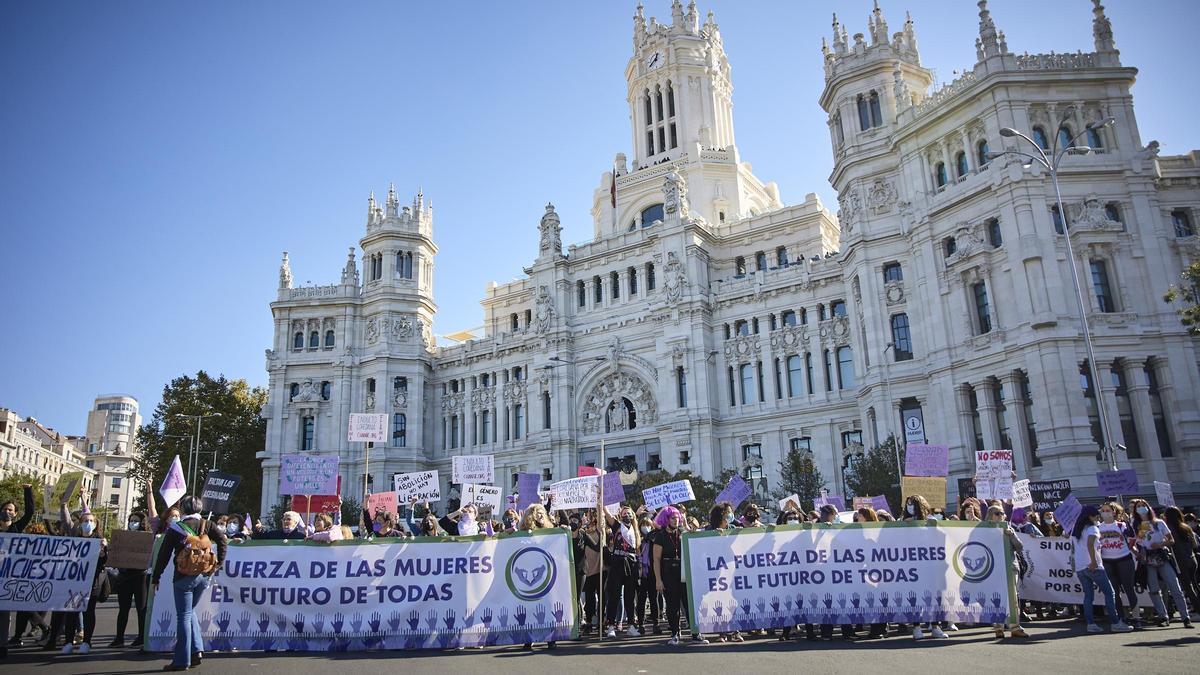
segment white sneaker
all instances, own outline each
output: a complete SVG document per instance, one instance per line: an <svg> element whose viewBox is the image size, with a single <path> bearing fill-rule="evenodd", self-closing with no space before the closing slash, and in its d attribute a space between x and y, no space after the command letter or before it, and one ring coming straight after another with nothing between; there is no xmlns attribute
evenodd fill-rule
<svg viewBox="0 0 1200 675"><path fill-rule="evenodd" d="M945 630L952 631L956 632L959 631L959 628L955 623L951 622L946 626Z"/></svg>
<svg viewBox="0 0 1200 675"><path fill-rule="evenodd" d="M626 632L627 635L631 637L640 637L641 633L637 629L636 627L631 625Z"/></svg>
<svg viewBox="0 0 1200 675"><path fill-rule="evenodd" d="M606 637L611 638L615 638L616 634L615 627L610 626L605 633Z"/></svg>
<svg viewBox="0 0 1200 675"><path fill-rule="evenodd" d="M678 646L680 642L678 635L672 635L668 642L667 641L668 646Z"/></svg>
<svg viewBox="0 0 1200 675"><path fill-rule="evenodd" d="M90 644L85 642L79 645L77 649L78 653L82 654L86 654L90 653Z"/></svg>
<svg viewBox="0 0 1200 675"><path fill-rule="evenodd" d="M72 653L73 647L72 643L68 642L68 643L64 645L61 651L62 655L68 655Z"/></svg>
<svg viewBox="0 0 1200 675"><path fill-rule="evenodd" d="M1123 621L1111 626L1111 631L1119 633L1130 632L1134 629Z"/></svg>
<svg viewBox="0 0 1200 675"><path fill-rule="evenodd" d="M943 630L938 626L934 626L932 629L932 637L936 639L945 639L948 637Z"/></svg>
<svg viewBox="0 0 1200 675"><path fill-rule="evenodd" d="M1087 632L1092 633L1103 633L1104 629L1097 624L1093 623L1087 625Z"/></svg>
<svg viewBox="0 0 1200 675"><path fill-rule="evenodd" d="M702 634L698 633L695 635L693 635L692 640L693 644L708 644L711 642Z"/></svg>
<svg viewBox="0 0 1200 675"><path fill-rule="evenodd" d="M923 639L925 636L923 631L919 625L914 627L913 634L913 639L918 640Z"/></svg>

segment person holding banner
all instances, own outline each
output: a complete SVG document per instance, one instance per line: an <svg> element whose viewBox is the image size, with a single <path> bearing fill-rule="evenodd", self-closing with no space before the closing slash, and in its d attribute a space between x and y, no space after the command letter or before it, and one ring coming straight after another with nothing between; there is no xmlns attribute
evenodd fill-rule
<svg viewBox="0 0 1200 675"><path fill-rule="evenodd" d="M282 521L280 529L272 530L255 536L255 539L262 540L268 540L305 539L307 534L303 525L303 522L299 513L294 511L287 511L282 514Z"/></svg>
<svg viewBox="0 0 1200 675"><path fill-rule="evenodd" d="M179 521L171 525L164 536L152 575L152 588L157 591L160 579L168 563L173 559L180 561L180 554L190 548L189 541L203 541L204 535L216 546L215 567L211 573L188 574L176 567L172 581L176 618L176 640L172 662L163 667L163 671L183 671L194 665L200 665L203 654L203 642L200 625L194 609L201 600L213 577L218 573L227 553L227 544L225 534L214 522L202 519L200 514L204 506L202 498L192 495L186 495L179 500L179 507L184 514Z"/></svg>
<svg viewBox="0 0 1200 675"><path fill-rule="evenodd" d="M1106 502L1099 507L1101 521L1098 526L1100 534L1100 543L1102 563L1110 582L1114 584L1116 605L1119 614L1128 618L1128 622L1135 626L1139 624L1138 613L1138 599L1135 588L1135 569L1134 554L1130 544L1134 539L1134 533L1127 523L1119 518L1123 508L1115 502ZM1123 606L1122 590L1129 604L1128 612Z"/></svg>
<svg viewBox="0 0 1200 675"><path fill-rule="evenodd" d="M529 505L522 514L518 523L520 531L532 533L541 530L556 527L545 506L536 502ZM557 645L556 641L548 641L547 650L554 650ZM524 644L525 651L532 651L534 643L528 642Z"/></svg>
<svg viewBox="0 0 1200 675"><path fill-rule="evenodd" d="M102 543L88 603L82 615L83 623L83 640L76 649L79 654L88 654L96 623L96 606L104 583L107 579L105 568L107 557L107 547ZM65 644L61 653L70 655L75 648L73 644L74 638L80 627L80 613L75 611L69 612L56 612L51 625L50 645L57 641L57 627L61 625L65 638ZM103 541L96 516L91 512L85 503L78 523L73 526L67 536L83 538L92 538ZM63 522L70 522L69 515Z"/></svg>
<svg viewBox="0 0 1200 675"><path fill-rule="evenodd" d="M1183 521L1183 515L1178 507L1170 506L1165 509L1163 517L1175 541L1173 552L1178 568L1178 574L1181 586L1190 603L1193 613L1200 611L1200 594L1197 587L1196 578L1197 562L1196 558L1197 538L1195 531Z"/></svg>
<svg viewBox="0 0 1200 675"><path fill-rule="evenodd" d="M1106 609L1113 632L1128 632L1133 629L1123 622L1116 609L1113 588L1103 568L1100 541L1101 537L1099 528L1100 512L1096 506L1084 505L1073 527L1072 536L1074 540L1074 567L1083 589L1083 612L1087 625L1087 631L1093 633L1105 632L1094 620L1094 606L1095 591L1098 587L1104 595Z"/></svg>
<svg viewBox="0 0 1200 675"><path fill-rule="evenodd" d="M1147 578L1147 589L1156 610L1156 623L1160 626L1170 625L1170 617L1162 597L1160 585L1165 585L1182 617L1183 626L1190 629L1192 625L1171 552L1175 539L1166 523L1158 519L1152 507L1144 499L1134 499L1129 502L1133 513L1132 526L1136 536L1140 559L1146 564Z"/></svg>
<svg viewBox="0 0 1200 675"><path fill-rule="evenodd" d="M313 517L314 532L307 539L313 541L327 543L341 540L341 531L340 527L334 527L332 518L328 514L320 513Z"/></svg>
<svg viewBox="0 0 1200 675"><path fill-rule="evenodd" d="M23 484L24 503L25 509L20 519L16 517L16 504L10 500L0 504L0 532L12 532L19 533L24 531L36 511L36 505L31 484ZM9 644L9 630L12 613L8 611L0 611L0 659L7 659L7 648ZM19 631L17 637L19 645Z"/></svg>
<svg viewBox="0 0 1200 675"><path fill-rule="evenodd" d="M605 570L601 548L601 536L597 526L597 521L591 518L586 513L582 516L580 529L576 531L575 536L582 543L583 549L582 566L585 577L583 586L584 602L584 613L583 630L587 631L594 624L599 632L603 630L604 598L600 598L601 577ZM601 616L597 619L596 614L599 602Z"/></svg>

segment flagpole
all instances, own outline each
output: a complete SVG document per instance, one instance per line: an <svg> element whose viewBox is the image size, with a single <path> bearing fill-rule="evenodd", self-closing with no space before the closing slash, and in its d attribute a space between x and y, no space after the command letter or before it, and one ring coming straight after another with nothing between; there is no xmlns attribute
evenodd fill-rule
<svg viewBox="0 0 1200 675"><path fill-rule="evenodd" d="M606 546L606 536L607 526L604 499L604 484L603 475L605 464L605 448L604 441L602 438L600 445L599 461L601 474L597 475L599 503L597 514L599 520L598 526L600 549L600 567L598 597L600 609L599 614L600 619L599 626L599 640L603 640L605 636L604 623L606 605L604 591L604 581L605 577L604 564L604 554ZM614 186L615 184L615 169L614 171Z"/></svg>

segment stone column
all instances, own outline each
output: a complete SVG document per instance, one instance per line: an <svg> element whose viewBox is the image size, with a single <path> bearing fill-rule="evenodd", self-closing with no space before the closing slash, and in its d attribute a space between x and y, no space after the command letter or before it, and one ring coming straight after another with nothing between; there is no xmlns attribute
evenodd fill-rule
<svg viewBox="0 0 1200 675"><path fill-rule="evenodd" d="M1123 361L1126 390L1134 420L1142 457L1148 462L1154 481L1169 481L1167 468L1164 462L1155 427L1149 393L1149 386L1141 366L1141 361L1133 362Z"/></svg>
<svg viewBox="0 0 1200 675"><path fill-rule="evenodd" d="M1000 385L1003 389L1009 430L1009 437L1013 445L1014 469L1019 477L1028 477L1032 464L1032 449L1029 445L1027 436L1025 432L1028 421L1026 417L1025 406L1026 401L1022 397L1022 393L1019 379L1015 371L1007 373L1002 377Z"/></svg>
<svg viewBox="0 0 1200 675"><path fill-rule="evenodd" d="M1001 449L1001 442L992 382L984 380L974 385L977 404L977 409L979 414L985 449Z"/></svg>

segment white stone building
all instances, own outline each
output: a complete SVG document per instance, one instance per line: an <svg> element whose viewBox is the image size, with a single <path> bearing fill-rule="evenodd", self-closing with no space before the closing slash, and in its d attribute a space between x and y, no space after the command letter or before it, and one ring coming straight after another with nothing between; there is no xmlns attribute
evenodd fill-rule
<svg viewBox="0 0 1200 675"><path fill-rule="evenodd" d="M1127 446L1120 465L1135 468L1146 490L1151 480L1172 480L1177 494L1195 494L1200 470L1200 374L1197 346L1160 295L1200 249L1194 226L1200 173L1195 154L1167 158L1140 138L1130 95L1136 69L1122 65L1102 6L1093 7L1094 53L1012 55L982 1L976 65L940 90L920 60L913 20L894 33L877 7L864 34L850 36L835 18L833 42L823 48L826 85L819 102L828 113L840 210L836 220L813 194L791 207L741 159L735 140L730 67L715 20L675 1L666 24L635 14L632 54L626 67L632 155L619 154L594 193L594 240L562 250L558 215L548 204L539 224L541 245L523 279L487 289L484 334L448 348L434 344L433 215L421 194L402 209L393 189L381 205L369 200L361 280L352 248L338 285L296 288L284 253L267 367L270 375L263 508L275 502L281 453L338 453L348 496L360 497L365 450L344 440L349 412L388 413L393 440L370 452L372 485L387 490L392 473L437 467L447 482L452 454L495 454L498 485L519 471L540 472L547 481L575 476L577 466L597 462L601 441L611 462L635 462L641 471L688 469L710 478L731 467L753 479L760 496L774 489L780 459L791 449L810 451L835 491L854 456L915 418L928 440L951 445L953 479L973 474L973 450L1012 447L1022 477L1071 480L1078 490L1097 484L1099 427L1062 234L1048 174L991 152L1023 149L999 130L1009 126L1053 144L1060 119L1067 139L1094 150L1063 159L1060 177L1101 369L1100 396L1115 423L1110 443ZM1089 132L1087 125L1111 116L1116 124Z"/></svg>
<svg viewBox="0 0 1200 675"><path fill-rule="evenodd" d="M142 420L137 399L120 393L97 396L88 416L86 437L87 441L87 466L96 470L96 503L108 505L114 510L113 517L120 523L133 510L134 502L144 491L142 486L134 485L127 476L136 456L136 435Z"/></svg>
<svg viewBox="0 0 1200 675"><path fill-rule="evenodd" d="M18 474L36 475L48 486L55 486L63 474L79 471L83 474L81 485L85 493L92 494L96 486L96 471L85 464L84 451L86 440L82 437L65 435L31 417L23 418L13 410L0 407L0 478ZM41 509L44 495L35 495ZM51 516L58 505L50 505ZM23 505L18 505L18 510L23 509Z"/></svg>

